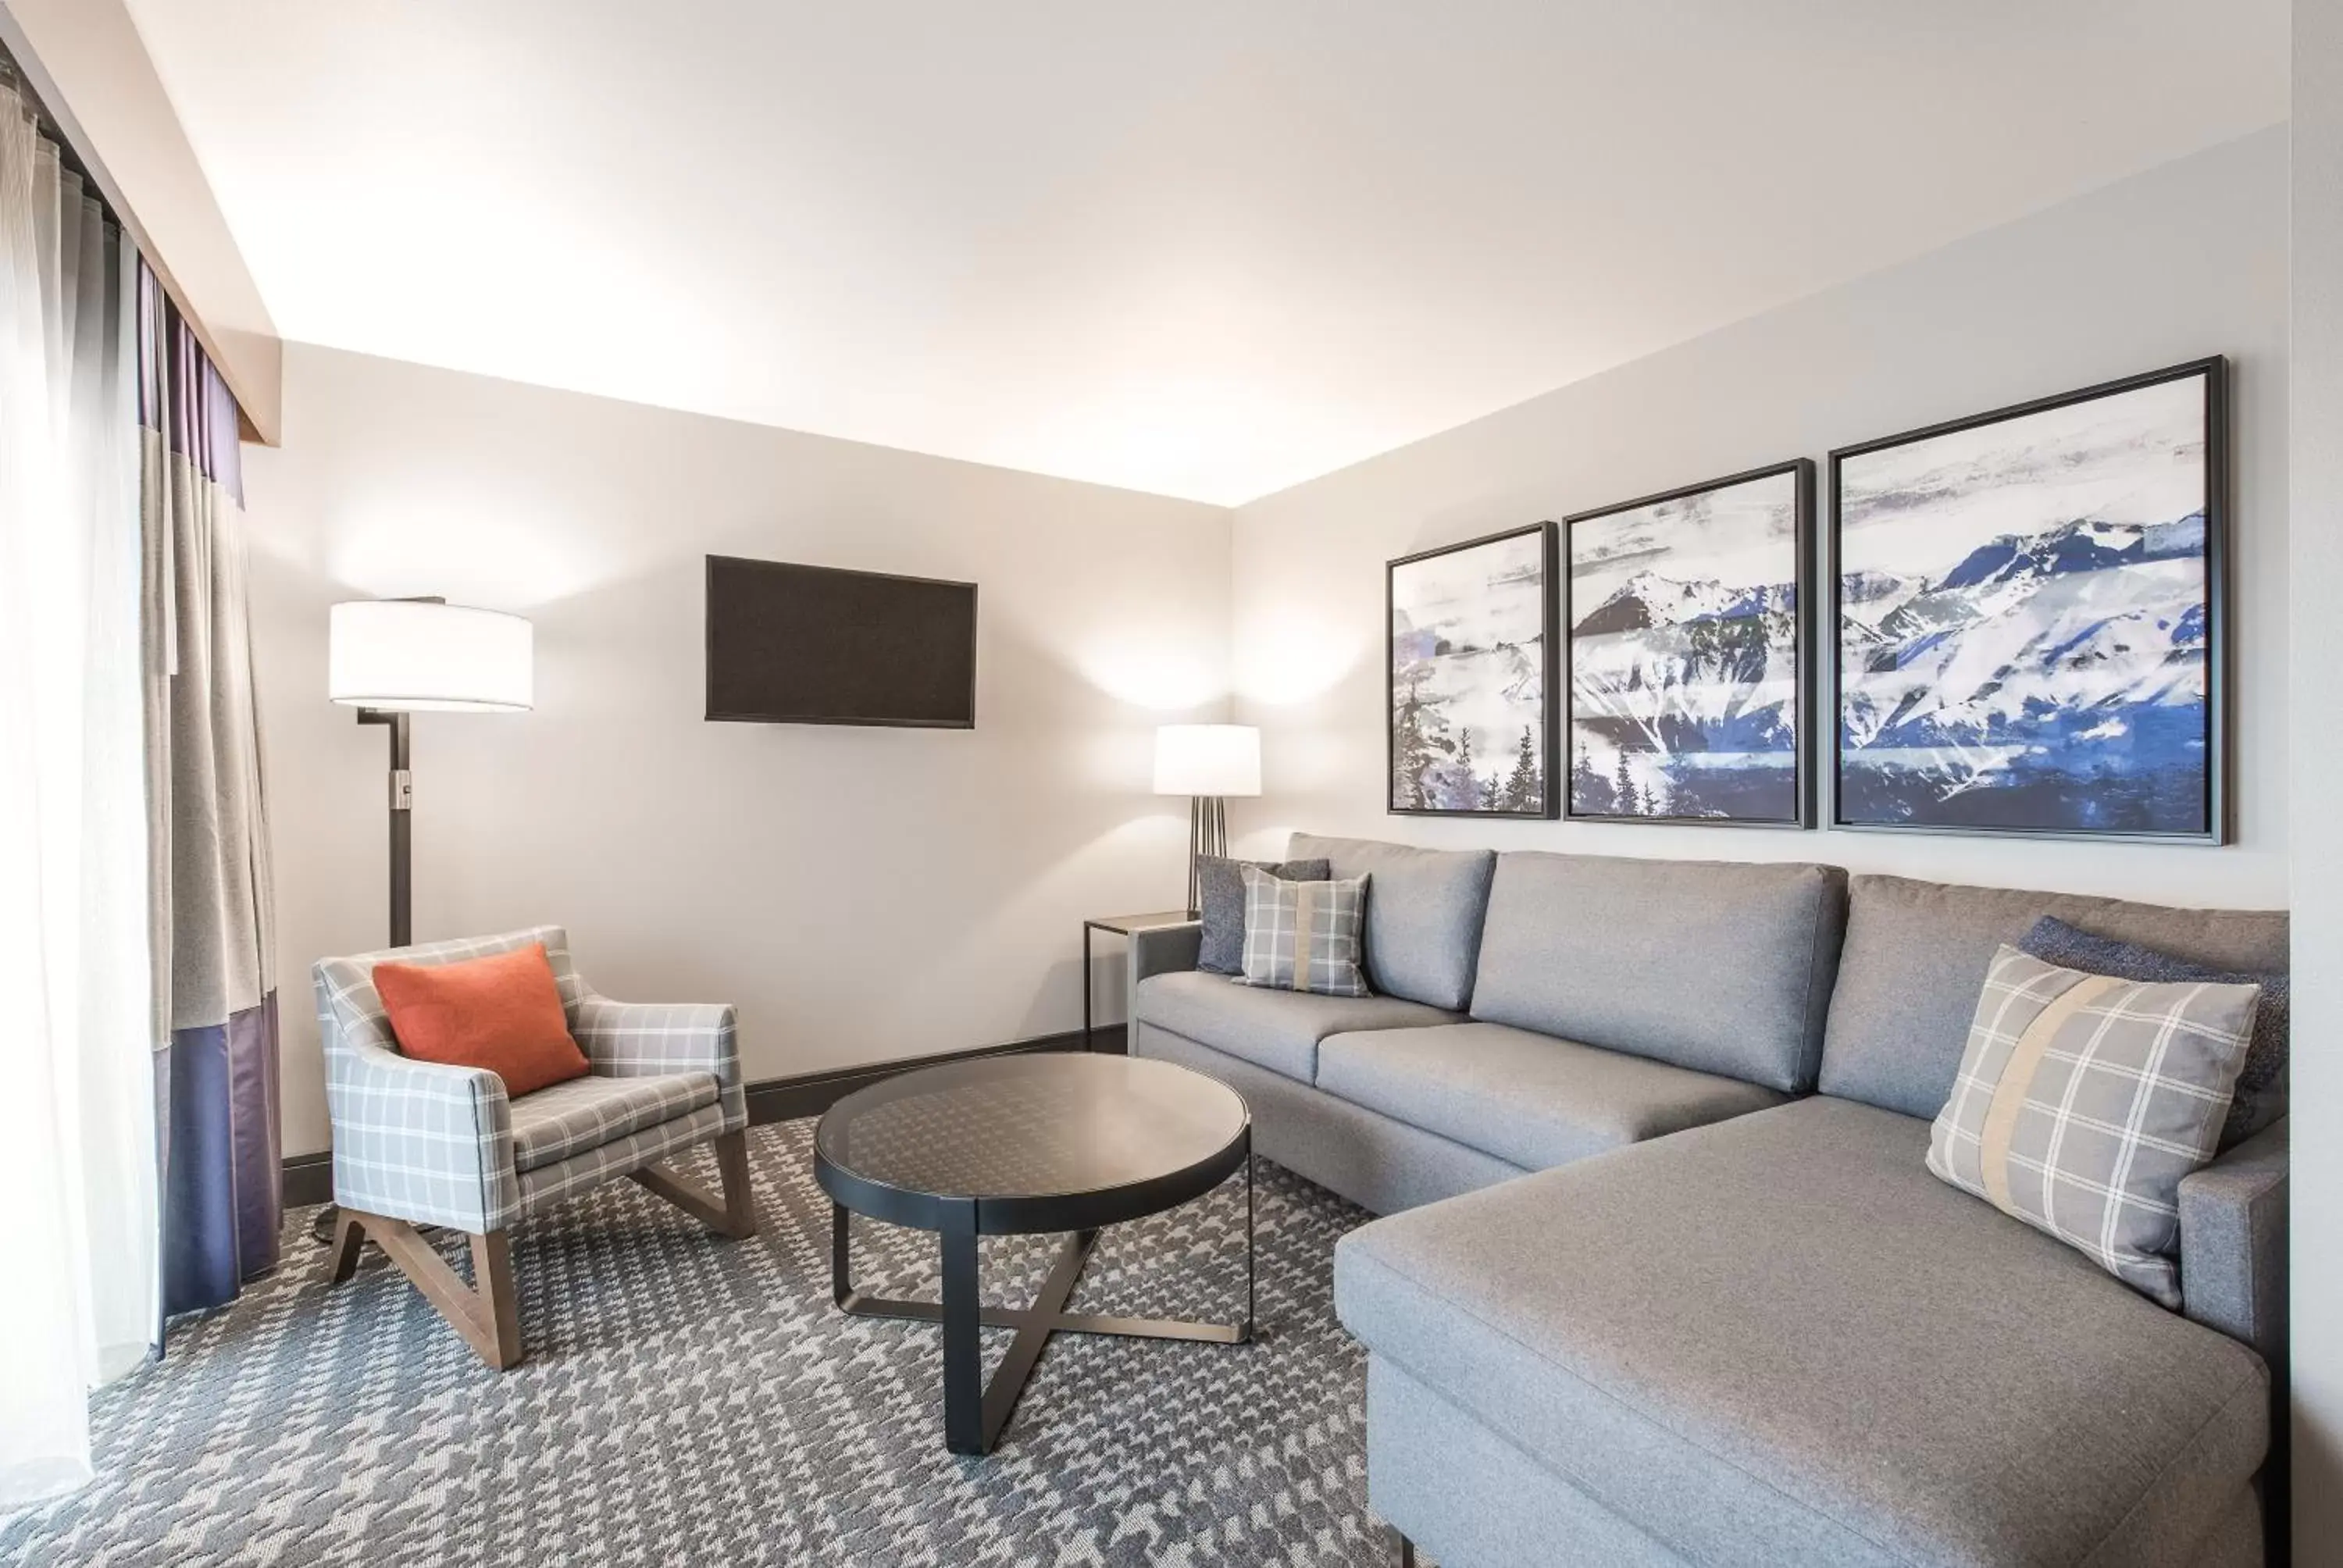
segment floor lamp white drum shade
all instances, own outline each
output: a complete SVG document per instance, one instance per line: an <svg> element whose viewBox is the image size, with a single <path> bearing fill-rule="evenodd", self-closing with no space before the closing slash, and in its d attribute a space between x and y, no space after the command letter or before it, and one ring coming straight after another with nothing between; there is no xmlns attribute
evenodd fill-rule
<svg viewBox="0 0 2343 1568"><path fill-rule="evenodd" d="M1159 726L1156 734L1153 793L1207 798L1255 797L1262 793L1259 729L1251 726L1222 724L1183 724Z"/></svg>
<svg viewBox="0 0 2343 1568"><path fill-rule="evenodd" d="M1226 724L1182 724L1161 726L1157 729L1153 790L1160 795L1186 795L1192 799L1187 909L1192 917L1200 913L1202 859L1226 856L1225 798L1257 796L1262 793L1259 731L1255 727Z"/></svg>
<svg viewBox="0 0 2343 1568"><path fill-rule="evenodd" d="M329 695L336 703L386 711L524 711L533 707L533 627L528 619L507 613L417 599L342 602L331 606L329 627Z"/></svg>

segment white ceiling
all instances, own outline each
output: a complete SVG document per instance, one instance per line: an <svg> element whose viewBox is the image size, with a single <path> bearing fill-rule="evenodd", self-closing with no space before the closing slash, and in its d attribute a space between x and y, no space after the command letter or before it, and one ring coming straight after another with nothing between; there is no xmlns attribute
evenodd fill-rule
<svg viewBox="0 0 2343 1568"><path fill-rule="evenodd" d="M1192 0L1151 5L1031 0L131 0L131 7L277 321L287 338L1224 504L1256 498L2286 116L2287 0Z"/></svg>

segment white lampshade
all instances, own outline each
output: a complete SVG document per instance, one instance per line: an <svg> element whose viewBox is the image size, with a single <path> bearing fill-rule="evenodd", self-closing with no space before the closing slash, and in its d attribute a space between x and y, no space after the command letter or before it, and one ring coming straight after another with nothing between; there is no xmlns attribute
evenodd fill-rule
<svg viewBox="0 0 2343 1568"><path fill-rule="evenodd" d="M1182 724L1158 727L1156 738L1153 791L1158 794L1199 797L1254 797L1262 793L1259 733L1255 727L1222 724Z"/></svg>
<svg viewBox="0 0 2343 1568"><path fill-rule="evenodd" d="M521 711L533 707L533 628L527 618L500 612L421 600L347 601L331 606L329 628L329 696L338 704L387 710Z"/></svg>

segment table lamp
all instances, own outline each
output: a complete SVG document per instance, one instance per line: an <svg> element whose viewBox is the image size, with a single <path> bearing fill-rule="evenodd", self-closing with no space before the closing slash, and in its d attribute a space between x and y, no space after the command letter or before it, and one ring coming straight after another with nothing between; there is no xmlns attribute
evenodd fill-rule
<svg viewBox="0 0 2343 1568"><path fill-rule="evenodd" d="M1157 728L1153 792L1161 795L1185 795L1192 799L1187 910L1192 919L1200 914L1200 860L1206 856L1225 856L1227 845L1224 801L1227 797L1256 797L1262 794L1259 733L1255 727L1226 724L1177 724Z"/></svg>
<svg viewBox="0 0 2343 1568"><path fill-rule="evenodd" d="M417 711L524 712L533 707L533 628L528 619L501 612L451 605L436 597L337 603L330 608L328 693L334 702L357 708L358 723L388 725L390 731L389 791L390 937L393 948L411 945L411 830L410 713Z"/></svg>

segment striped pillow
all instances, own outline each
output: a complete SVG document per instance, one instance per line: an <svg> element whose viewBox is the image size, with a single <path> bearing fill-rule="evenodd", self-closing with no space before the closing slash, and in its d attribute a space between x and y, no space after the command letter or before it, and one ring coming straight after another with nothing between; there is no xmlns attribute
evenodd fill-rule
<svg viewBox="0 0 2343 1568"><path fill-rule="evenodd" d="M1252 986L1346 997L1371 995L1363 970L1361 936L1368 880L1366 875L1346 880L1288 881L1248 865L1241 867L1245 892L1245 930L1241 982Z"/></svg>
<svg viewBox="0 0 2343 1568"><path fill-rule="evenodd" d="M2134 981L2053 966L2004 944L1992 961L1951 1098L1934 1123L1926 1162L1932 1173L2087 1253L2110 1272L2171 1309L2181 1305L2177 1266L2179 1181L2213 1157L2251 1038L2260 988L2251 984Z"/></svg>

